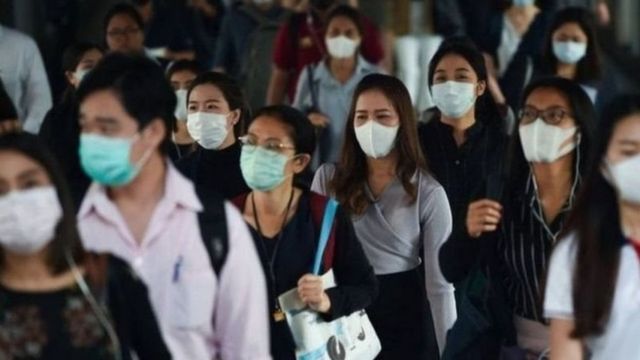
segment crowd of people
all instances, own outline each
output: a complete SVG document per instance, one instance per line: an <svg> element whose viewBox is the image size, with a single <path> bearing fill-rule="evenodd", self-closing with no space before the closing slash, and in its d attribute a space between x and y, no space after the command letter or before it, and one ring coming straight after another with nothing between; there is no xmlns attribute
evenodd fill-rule
<svg viewBox="0 0 640 360"><path fill-rule="evenodd" d="M365 314L379 342L375 359L511 360L636 359L640 351L635 336L640 329L640 114L640 94L624 94L611 89L597 38L598 28L610 21L605 1L557 1L325 0L189 1L200 13L173 33L162 27L167 5L158 0L116 4L104 15L103 44L76 42L66 49L60 62L67 87L54 104L38 45L26 35L0 24L0 359L305 359L303 333L282 298L291 291L316 323L337 322L356 313ZM318 358L343 359L350 345L332 339ZM196 43L186 34L200 34Z"/></svg>

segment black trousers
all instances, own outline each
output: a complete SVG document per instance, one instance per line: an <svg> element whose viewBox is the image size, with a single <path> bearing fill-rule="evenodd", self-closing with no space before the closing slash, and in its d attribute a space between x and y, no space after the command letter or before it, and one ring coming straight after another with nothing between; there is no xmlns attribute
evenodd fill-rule
<svg viewBox="0 0 640 360"><path fill-rule="evenodd" d="M423 277L418 268L405 272L377 276L380 291L378 297L371 306L367 309L367 313L374 327L381 342L382 350L377 359L384 360L439 359L439 353L429 304L427 299Z"/></svg>

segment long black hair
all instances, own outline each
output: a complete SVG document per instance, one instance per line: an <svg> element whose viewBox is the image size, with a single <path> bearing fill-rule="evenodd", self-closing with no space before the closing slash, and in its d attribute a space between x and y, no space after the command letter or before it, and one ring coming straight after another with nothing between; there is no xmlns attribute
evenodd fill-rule
<svg viewBox="0 0 640 360"><path fill-rule="evenodd" d="M584 174L589 160L590 153L595 136L596 118L596 113L593 105L589 97L580 86L576 82L566 79L558 77L543 77L531 83L525 88L520 106L521 109L526 102L527 98L535 91L539 89L554 89L564 95L567 99L569 103L571 116L575 119L576 126L580 135L580 141L575 150L580 153L575 176ZM511 188L511 193L516 192L521 192L522 181L526 181L526 177L529 173L529 166L523 152L520 135L518 131L521 119L519 116L516 121L516 130L513 135L509 147L507 163L508 165L508 175L509 179L508 183Z"/></svg>
<svg viewBox="0 0 640 360"><path fill-rule="evenodd" d="M595 22L590 11L577 7L570 7L558 12L553 19L550 25L545 42L542 55L542 59L544 70L551 74L555 74L558 63L558 60L554 54L553 49L553 33L562 26L568 23L576 23L587 37L587 51L585 57L580 60L577 64L577 71L575 81L581 84L588 84L599 80L601 76L601 57L597 37Z"/></svg>
<svg viewBox="0 0 640 360"><path fill-rule="evenodd" d="M584 186L568 222L564 235L575 234L578 240L576 262L574 271L573 292L574 320L575 326L572 336L578 338L602 334L608 321L614 296L619 266L621 244L623 243L623 236L620 226L619 208L615 189L605 178L602 173L602 166L614 131L620 121L634 114L640 115L640 95L626 95L616 99L605 108L602 118L589 168Z"/></svg>
<svg viewBox="0 0 640 360"><path fill-rule="evenodd" d="M466 60L476 74L478 81L485 83L485 93L477 98L475 104L475 115L477 120L486 124L503 128L501 124L501 116L497 106L489 90L487 70L484 57L481 52L469 38L463 37L452 37L443 42L429 64L428 83L430 89L433 85L434 77L437 67L445 56L450 55L456 55L460 56Z"/></svg>
<svg viewBox="0 0 640 360"><path fill-rule="evenodd" d="M66 252L70 252L78 264L82 260L84 253L76 225L75 209L68 186L60 171L56 160L37 136L22 132L0 135L0 151L10 151L19 153L33 160L44 168L57 192L63 215L56 229L54 238L48 246L47 265L53 274L59 274L69 270L69 265L66 259ZM4 266L4 252L0 246L0 271Z"/></svg>

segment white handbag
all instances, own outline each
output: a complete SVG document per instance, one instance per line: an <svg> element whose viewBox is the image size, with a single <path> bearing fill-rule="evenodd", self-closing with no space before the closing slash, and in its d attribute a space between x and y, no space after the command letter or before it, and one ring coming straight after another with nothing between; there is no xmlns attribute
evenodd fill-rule
<svg viewBox="0 0 640 360"><path fill-rule="evenodd" d="M374 359L381 349L381 344L367 315L364 310L356 311L350 315L341 317L330 322L324 321L318 313L308 308L300 299L296 288L295 288L279 296L280 308L284 313L294 339L296 347L296 359L301 360L369 360ZM334 200L329 200L325 210L318 247L315 258L313 273L318 275L323 254L329 238L337 205ZM328 289L336 286L333 270L329 270L322 276L324 289Z"/></svg>

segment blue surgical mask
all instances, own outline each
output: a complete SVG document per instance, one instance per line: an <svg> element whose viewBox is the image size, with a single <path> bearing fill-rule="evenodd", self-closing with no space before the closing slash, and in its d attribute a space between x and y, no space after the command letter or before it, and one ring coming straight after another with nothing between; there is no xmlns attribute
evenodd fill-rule
<svg viewBox="0 0 640 360"><path fill-rule="evenodd" d="M535 4L535 0L513 0L512 2L514 6L523 7L533 5Z"/></svg>
<svg viewBox="0 0 640 360"><path fill-rule="evenodd" d="M114 187L123 186L129 184L138 174L152 153L152 149L148 150L136 164L132 164L130 158L132 144L137 140L138 135L131 138L114 138L92 134L81 134L79 152L82 167L86 174L93 180L102 185Z"/></svg>
<svg viewBox="0 0 640 360"><path fill-rule="evenodd" d="M253 190L266 192L274 189L283 183L288 176L284 175L285 167L289 159L286 155L281 154L274 151L267 150L255 145L243 145L241 153L240 162L241 171L244 179L248 186Z"/></svg>
<svg viewBox="0 0 640 360"><path fill-rule="evenodd" d="M553 41L553 50L554 54L558 60L562 63L571 65L576 64L585 57L587 50L587 44L585 43L569 41Z"/></svg>

